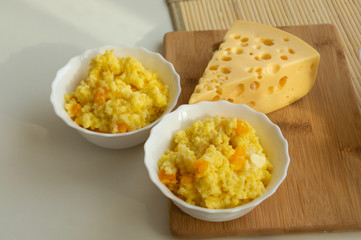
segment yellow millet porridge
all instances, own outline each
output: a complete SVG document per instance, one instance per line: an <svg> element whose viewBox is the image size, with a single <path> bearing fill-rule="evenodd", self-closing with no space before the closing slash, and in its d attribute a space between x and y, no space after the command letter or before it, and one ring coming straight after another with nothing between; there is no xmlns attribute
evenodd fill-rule
<svg viewBox="0 0 361 240"><path fill-rule="evenodd" d="M70 117L80 126L89 130L106 133L121 133L128 132L145 127L160 117L167 107L168 99L168 87L162 83L156 73L145 69L140 62L131 57L116 58L113 54L113 50L109 50L102 55L98 55L91 60L87 79L81 82L76 91L65 95L65 108Z"/></svg>
<svg viewBox="0 0 361 240"><path fill-rule="evenodd" d="M218 116L215 118L210 118L194 122L192 126L184 130L179 130L175 135L172 141L171 148L164 153L158 163L160 181L166 185L173 193L188 203L199 206L212 209L219 209L232 208L246 203L256 198L262 194L271 178L272 166L261 145L254 129L246 121L233 118L230 119Z"/></svg>

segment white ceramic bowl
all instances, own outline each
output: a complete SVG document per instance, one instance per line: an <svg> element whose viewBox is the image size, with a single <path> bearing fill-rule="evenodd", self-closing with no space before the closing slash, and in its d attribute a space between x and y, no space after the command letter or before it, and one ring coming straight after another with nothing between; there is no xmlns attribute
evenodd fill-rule
<svg viewBox="0 0 361 240"><path fill-rule="evenodd" d="M105 46L100 48L88 50L82 54L73 58L62 68L57 73L55 79L52 84L52 89L50 99L56 114L69 126L75 129L84 137L91 142L102 147L117 149L128 148L139 144L145 141L148 137L152 127L159 122L160 118L173 109L177 102L181 90L180 83L180 78L172 64L165 60L160 54L152 52L143 48L137 48L122 46ZM147 69L156 72L159 76L160 80L169 87L169 100L167 108L161 117L151 124L143 128L129 132L116 134L100 133L84 129L79 126L69 117L64 108L65 103L64 94L74 91L79 84L81 80L86 79L90 61L94 57L98 54L102 54L106 51L114 48L114 55L117 57L135 57Z"/></svg>
<svg viewBox="0 0 361 240"><path fill-rule="evenodd" d="M255 111L246 105L234 104L224 101L219 101L215 102L201 102L191 105L182 105L176 110L164 116L160 122L152 129L149 137L144 146L145 152L145 164L152 181L161 191L167 197L173 201L173 203L186 213L196 218L203 220L216 222L232 220L242 216L246 214L263 201L269 197L275 192L286 176L290 160L288 150L288 144L286 140L283 136L279 127L271 122L265 114ZM207 209L189 204L174 195L165 185L161 183L158 177L158 167L157 163L161 156L170 145L171 140L177 131L186 128L191 125L197 120L204 119L208 117L214 117L218 115L228 117L235 117L239 119L247 120L255 129L261 144L264 148L274 168L272 172L272 177L264 192L261 196L246 204L241 206L229 209Z"/></svg>

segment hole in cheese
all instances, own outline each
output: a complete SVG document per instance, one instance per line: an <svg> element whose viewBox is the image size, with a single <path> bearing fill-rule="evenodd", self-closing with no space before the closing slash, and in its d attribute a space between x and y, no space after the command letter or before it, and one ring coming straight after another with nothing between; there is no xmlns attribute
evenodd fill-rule
<svg viewBox="0 0 361 240"><path fill-rule="evenodd" d="M280 69L280 65L271 63L272 64L268 64L266 68L266 71L271 74L276 74Z"/></svg>
<svg viewBox="0 0 361 240"><path fill-rule="evenodd" d="M258 56L255 56L254 59L258 61L260 60Z"/></svg>
<svg viewBox="0 0 361 240"><path fill-rule="evenodd" d="M224 55L231 55L232 54L231 50L228 50L224 52Z"/></svg>
<svg viewBox="0 0 361 240"><path fill-rule="evenodd" d="M281 89L284 87L287 82L288 77L286 76L285 76L280 79L278 84L278 88Z"/></svg>
<svg viewBox="0 0 361 240"><path fill-rule="evenodd" d="M252 73L253 72L253 68L249 68L247 71L247 72Z"/></svg>
<svg viewBox="0 0 361 240"><path fill-rule="evenodd" d="M256 73L261 74L262 70L262 68L257 68L255 71Z"/></svg>
<svg viewBox="0 0 361 240"><path fill-rule="evenodd" d="M289 51L290 54L295 54L295 51L294 50L290 48Z"/></svg>
<svg viewBox="0 0 361 240"><path fill-rule="evenodd" d="M253 101L251 101L247 104L251 107L255 107L256 105L257 104Z"/></svg>
<svg viewBox="0 0 361 240"><path fill-rule="evenodd" d="M222 59L224 61L228 61L232 60L232 58L227 56L223 56Z"/></svg>
<svg viewBox="0 0 361 240"><path fill-rule="evenodd" d="M250 89L253 90L257 90L259 88L260 84L258 81L255 81L250 84Z"/></svg>
<svg viewBox="0 0 361 240"><path fill-rule="evenodd" d="M243 50L239 48L236 48L235 51L236 54L242 54L243 52Z"/></svg>
<svg viewBox="0 0 361 240"><path fill-rule="evenodd" d="M283 60L288 60L288 57L286 55L282 55L280 58Z"/></svg>
<svg viewBox="0 0 361 240"><path fill-rule="evenodd" d="M262 79L262 76L260 75L256 77L259 79Z"/></svg>
<svg viewBox="0 0 361 240"><path fill-rule="evenodd" d="M247 42L249 39L246 37L245 37L240 40L243 42Z"/></svg>
<svg viewBox="0 0 361 240"><path fill-rule="evenodd" d="M233 93L233 95L237 97L241 95L242 94L243 94L245 87L244 89L244 84L240 83L242 84L238 84L235 88L234 86Z"/></svg>
<svg viewBox="0 0 361 240"><path fill-rule="evenodd" d="M247 47L248 45L249 44L244 42L240 45L243 47Z"/></svg>
<svg viewBox="0 0 361 240"><path fill-rule="evenodd" d="M235 39L240 39L241 36L239 35L233 35L232 37Z"/></svg>
<svg viewBox="0 0 361 240"><path fill-rule="evenodd" d="M229 68L223 67L219 70L224 74L228 74L232 72L231 71Z"/></svg>
<svg viewBox="0 0 361 240"><path fill-rule="evenodd" d="M274 87L272 86L271 86L267 89L266 94L271 95L274 91Z"/></svg>
<svg viewBox="0 0 361 240"><path fill-rule="evenodd" d="M214 88L210 85L208 84L204 87L206 87L206 90L210 91L211 90Z"/></svg>
<svg viewBox="0 0 361 240"><path fill-rule="evenodd" d="M264 60L268 60L272 58L270 54L266 53L262 54L261 58Z"/></svg>
<svg viewBox="0 0 361 240"><path fill-rule="evenodd" d="M229 98L226 100L232 103L234 102L234 99L233 98Z"/></svg>
<svg viewBox="0 0 361 240"><path fill-rule="evenodd" d="M311 70L315 69L314 68L314 63L312 63L310 67Z"/></svg>
<svg viewBox="0 0 361 240"><path fill-rule="evenodd" d="M287 38L283 38L283 41L288 42L290 40Z"/></svg>
<svg viewBox="0 0 361 240"><path fill-rule="evenodd" d="M264 45L269 46L275 45L274 44L272 39L261 39L261 41Z"/></svg>
<svg viewBox="0 0 361 240"><path fill-rule="evenodd" d="M217 101L221 99L219 95L215 95L217 96L213 97L212 101Z"/></svg>
<svg viewBox="0 0 361 240"><path fill-rule="evenodd" d="M261 48L261 46L257 44L252 46L254 48L252 49L257 49L257 50Z"/></svg>
<svg viewBox="0 0 361 240"><path fill-rule="evenodd" d="M252 51L251 53L250 51L249 55L253 55Z"/></svg>
<svg viewBox="0 0 361 240"><path fill-rule="evenodd" d="M209 69L210 70L215 71L213 70L217 70L219 66L217 65L212 65L214 66L210 66Z"/></svg>

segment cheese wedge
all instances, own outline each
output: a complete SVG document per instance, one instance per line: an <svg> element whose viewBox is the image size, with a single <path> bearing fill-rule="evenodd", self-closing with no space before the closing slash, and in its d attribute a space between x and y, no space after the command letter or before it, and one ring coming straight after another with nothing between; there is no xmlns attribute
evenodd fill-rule
<svg viewBox="0 0 361 240"><path fill-rule="evenodd" d="M309 45L297 37L284 31L266 25L243 21L236 21L227 32L218 50L214 54L198 83L189 101L190 105L200 101L208 101L227 100L234 103L241 103L246 104L257 111L268 113L277 110L294 102L306 95L311 89L314 83L320 56L318 52Z"/></svg>

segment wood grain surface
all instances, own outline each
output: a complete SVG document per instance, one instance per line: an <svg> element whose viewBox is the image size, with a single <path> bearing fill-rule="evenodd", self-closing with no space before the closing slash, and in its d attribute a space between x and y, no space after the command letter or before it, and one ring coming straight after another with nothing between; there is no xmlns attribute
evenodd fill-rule
<svg viewBox="0 0 361 240"><path fill-rule="evenodd" d="M263 202L250 213L244 217L227 222L215 223L198 220L184 213L169 201L170 230L174 236L188 238L200 238L211 237L265 235L304 232L341 231L361 230L361 118L356 99L339 34L337 30L332 24L315 25L284 27L280 28L303 39L319 51L321 58L316 81L310 93L300 100L287 107L267 115L273 122L279 125L285 137L288 141L291 160L287 178L273 196ZM225 33L222 29L217 31L176 32L167 33L164 38L164 46L165 58L174 64L176 70L181 76L182 91L178 105L187 103L191 94L213 53L218 47Z"/></svg>

